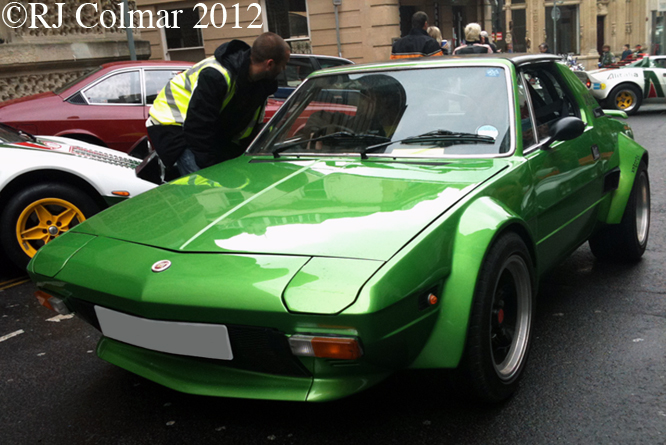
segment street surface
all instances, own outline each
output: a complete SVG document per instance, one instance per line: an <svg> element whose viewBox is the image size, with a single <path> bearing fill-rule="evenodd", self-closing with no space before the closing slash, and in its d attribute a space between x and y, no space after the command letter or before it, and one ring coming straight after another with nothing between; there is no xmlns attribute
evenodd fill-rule
<svg viewBox="0 0 666 445"><path fill-rule="evenodd" d="M312 404L209 398L178 393L131 374L97 358L93 351L100 334L78 318L65 319L39 305L33 295L35 287L4 262L0 263L0 439L3 444L203 444L207 443L252 444L545 444L666 444L666 221L666 106L643 106L638 116L628 119L639 142L650 150L650 177L652 192L652 217L648 250L640 263L632 266L597 263L586 244L543 280L540 290L531 355L520 390L511 400L501 406L481 408L452 398L442 384L440 372L404 373L358 395L336 402Z"/></svg>

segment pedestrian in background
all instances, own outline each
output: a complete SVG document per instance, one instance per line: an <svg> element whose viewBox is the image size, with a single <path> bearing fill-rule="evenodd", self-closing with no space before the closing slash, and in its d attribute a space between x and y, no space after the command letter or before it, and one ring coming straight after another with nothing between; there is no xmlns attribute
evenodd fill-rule
<svg viewBox="0 0 666 445"><path fill-rule="evenodd" d="M234 40L220 45L212 56L175 76L158 95L150 110L150 117L146 123L152 145L166 167L171 167L176 163L181 176L229 159L235 158L243 153L258 131L263 119L263 113L267 98L277 90L276 78L285 68L290 56L290 47L278 34L267 32L259 36L251 47L241 40Z"/></svg>
<svg viewBox="0 0 666 445"><path fill-rule="evenodd" d="M610 51L610 46L608 45L603 45L602 49L602 53L600 59L600 66L603 67L607 67L613 65L615 62L615 58L614 54Z"/></svg>
<svg viewBox="0 0 666 445"><path fill-rule="evenodd" d="M539 45L539 52L543 54L548 54L550 53L548 45L544 42Z"/></svg>
<svg viewBox="0 0 666 445"><path fill-rule="evenodd" d="M480 34L481 40L482 43L487 45L491 47L493 53L497 53L498 51L497 47L496 46L493 42L491 42L489 35L486 30L482 30Z"/></svg>
<svg viewBox="0 0 666 445"><path fill-rule="evenodd" d="M392 46L391 59L395 59L412 58L443 55L440 45L436 40L429 36L427 32L428 24L428 17L425 12L419 11L412 16L412 28L408 35L395 41Z"/></svg>
<svg viewBox="0 0 666 445"><path fill-rule="evenodd" d="M477 54L492 53L493 51L491 47L481 42L481 26L477 23L469 23L464 29L466 44L455 48L453 52L454 55L473 54Z"/></svg>
<svg viewBox="0 0 666 445"><path fill-rule="evenodd" d="M621 56L621 60L625 61L631 59L633 53L632 52L629 44L625 44L623 47L623 51Z"/></svg>
<svg viewBox="0 0 666 445"><path fill-rule="evenodd" d="M636 44L638 45L635 45L634 53L633 54L635 59L641 58L645 55L643 51L642 46L641 44Z"/></svg>
<svg viewBox="0 0 666 445"><path fill-rule="evenodd" d="M437 41L441 48L444 55L448 55L448 49L445 49L445 45L441 32L439 28L435 26L428 26L427 31L428 35Z"/></svg>

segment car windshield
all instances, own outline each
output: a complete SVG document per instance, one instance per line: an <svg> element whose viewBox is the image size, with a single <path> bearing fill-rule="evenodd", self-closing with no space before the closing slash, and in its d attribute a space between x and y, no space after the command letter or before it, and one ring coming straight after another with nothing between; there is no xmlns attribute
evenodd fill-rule
<svg viewBox="0 0 666 445"><path fill-rule="evenodd" d="M304 155L377 155L434 157L463 156L491 156L511 152L510 107L506 69L498 66L470 67L459 66L443 68L413 69L367 73L335 74L319 76L309 79L277 113L269 128L261 134L249 150L250 154L279 156Z"/></svg>
<svg viewBox="0 0 666 445"><path fill-rule="evenodd" d="M649 57L644 57L622 67L623 68L646 68L650 66L650 61Z"/></svg>
<svg viewBox="0 0 666 445"><path fill-rule="evenodd" d="M30 136L21 133L17 130L12 127L8 126L4 124L0 124L0 142L5 143L10 143L25 142L30 140Z"/></svg>
<svg viewBox="0 0 666 445"><path fill-rule="evenodd" d="M55 94L59 95L74 85L82 81L88 77L96 73L102 69L101 65L100 67L85 71L82 75L74 79L53 91Z"/></svg>

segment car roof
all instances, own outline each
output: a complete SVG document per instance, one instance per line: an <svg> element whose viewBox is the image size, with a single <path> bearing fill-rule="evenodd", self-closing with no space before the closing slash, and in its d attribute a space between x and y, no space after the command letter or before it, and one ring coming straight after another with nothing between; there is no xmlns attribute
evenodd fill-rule
<svg viewBox="0 0 666 445"><path fill-rule="evenodd" d="M140 67L163 66L191 66L195 64L193 62L183 61L175 61L153 60L139 60L135 61L122 61L106 63L101 65L101 68L105 69L112 68L119 68Z"/></svg>
<svg viewBox="0 0 666 445"><path fill-rule="evenodd" d="M312 54L297 54L291 53L289 58L296 58L294 59L303 58L309 58L313 57L319 59L324 59L339 60L344 61L350 63L354 63L348 59L343 58L341 57L328 55Z"/></svg>
<svg viewBox="0 0 666 445"><path fill-rule="evenodd" d="M471 61L480 61L484 62L497 61L503 64L512 64L516 66L520 66L528 63L553 62L562 60L559 56L547 54L540 54L512 53L510 54L498 53L492 54L478 54L412 58L385 61L354 65L348 65L330 68L321 72L324 75L328 73L352 72L363 71L374 68L379 69L387 69L402 66L416 68L420 66L435 66L460 65L469 63ZM318 73L314 73L313 76L318 76Z"/></svg>

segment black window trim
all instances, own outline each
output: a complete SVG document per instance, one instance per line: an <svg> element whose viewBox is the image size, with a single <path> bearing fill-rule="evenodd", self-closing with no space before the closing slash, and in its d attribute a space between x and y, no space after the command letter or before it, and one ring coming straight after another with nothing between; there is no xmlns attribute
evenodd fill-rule
<svg viewBox="0 0 666 445"><path fill-rule="evenodd" d="M559 83L562 90L566 98L572 103L575 117L581 118L580 106L578 102L566 82L557 70L555 62L548 60L550 61L540 61L536 63L524 63L517 66L517 71L520 78L524 81L523 70L528 67L533 67L538 68L543 67L551 73ZM523 150L523 155L531 154L540 147L538 134L535 127L535 138L537 142L526 150ZM528 98L530 110L530 114L534 124L536 124L536 117L530 94L525 94ZM524 83L525 88L528 86ZM526 92L529 90L525 89Z"/></svg>

